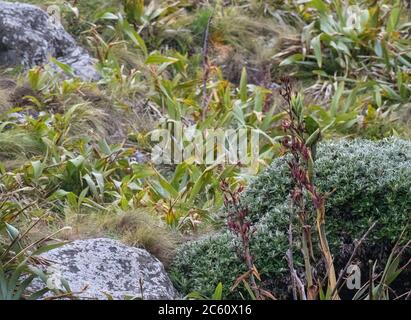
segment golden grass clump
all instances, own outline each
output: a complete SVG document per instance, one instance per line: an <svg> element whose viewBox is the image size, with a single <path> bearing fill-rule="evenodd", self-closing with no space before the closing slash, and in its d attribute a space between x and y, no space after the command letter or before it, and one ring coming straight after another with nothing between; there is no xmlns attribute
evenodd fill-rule
<svg viewBox="0 0 411 320"><path fill-rule="evenodd" d="M128 211L108 212L100 212L81 215L75 214L67 214L68 222L73 228L66 236L67 240L82 238L88 238L102 236L108 236L117 239L130 246L140 247L145 249L157 258L167 267L172 259L175 248L180 241L179 237L176 232L167 227L155 214L148 211L147 209L140 208Z"/></svg>

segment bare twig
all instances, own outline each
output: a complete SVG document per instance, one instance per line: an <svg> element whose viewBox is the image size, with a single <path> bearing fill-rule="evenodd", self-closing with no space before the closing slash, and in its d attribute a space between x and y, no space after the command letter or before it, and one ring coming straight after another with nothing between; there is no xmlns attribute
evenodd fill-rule
<svg viewBox="0 0 411 320"><path fill-rule="evenodd" d="M307 296L306 295L304 286L302 282L298 276L297 275L295 269L294 271L294 275L296 282L296 284L300 294L301 300L307 300Z"/></svg>
<svg viewBox="0 0 411 320"><path fill-rule="evenodd" d="M408 300L411 296L411 290L408 291L400 295L396 296L393 300L399 300L404 297L405 297L405 300Z"/></svg>
<svg viewBox="0 0 411 320"><path fill-rule="evenodd" d="M292 285L292 289L293 295L294 300L297 300L297 291L294 264L292 246L293 246L292 225L292 216L290 212L289 219L289 224L288 235L289 247L287 251L286 256L288 264L290 271Z"/></svg>

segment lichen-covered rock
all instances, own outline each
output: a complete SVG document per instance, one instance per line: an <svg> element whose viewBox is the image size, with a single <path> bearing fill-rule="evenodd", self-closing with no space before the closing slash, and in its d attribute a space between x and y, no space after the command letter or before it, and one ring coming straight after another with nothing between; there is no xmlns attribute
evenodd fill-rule
<svg viewBox="0 0 411 320"><path fill-rule="evenodd" d="M61 62L70 65L75 75L86 80L95 80L99 77L93 65L94 61L87 51L77 45L73 37L65 31L63 27L58 21L51 19L47 13L38 7L33 5L0 1L0 65L22 65L25 67L30 67L48 62L50 57L55 58Z"/></svg>
<svg viewBox="0 0 411 320"><path fill-rule="evenodd" d="M161 262L151 255L144 249L129 247L116 240L104 238L95 238L97 239L77 240L63 246L44 253L40 256L53 264L47 270L53 270L54 274L49 274L48 286L59 286L59 278L65 278L75 296L85 299L107 299L108 295L116 299L123 299L128 296L146 299L177 299L177 294ZM33 289L39 289L40 283L36 282ZM143 289L143 295L141 291L141 285Z"/></svg>

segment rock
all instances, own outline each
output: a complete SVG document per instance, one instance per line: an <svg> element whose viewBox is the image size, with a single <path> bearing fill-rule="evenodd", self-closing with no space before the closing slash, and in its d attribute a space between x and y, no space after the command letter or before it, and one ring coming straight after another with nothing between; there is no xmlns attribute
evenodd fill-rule
<svg viewBox="0 0 411 320"><path fill-rule="evenodd" d="M68 282L72 291L77 296L84 299L107 299L106 293L116 299L124 299L126 295L141 298L141 283L143 288L143 299L176 299L178 295L171 282L161 262L151 255L144 249L129 247L116 240L104 238L95 238L97 239L77 240L65 245L42 254L41 257L53 263L47 270L53 269L56 275L51 275L50 279L54 286L58 286L60 276ZM35 290L41 288L40 283L36 281L31 289ZM86 290L81 292L87 286Z"/></svg>
<svg viewBox="0 0 411 320"><path fill-rule="evenodd" d="M75 75L85 80L97 80L99 76L94 67L94 60L85 49L79 47L73 37L65 31L62 25L41 9L33 5L0 1L0 65L21 65L28 68L49 62L49 57L53 57L61 62L71 66Z"/></svg>

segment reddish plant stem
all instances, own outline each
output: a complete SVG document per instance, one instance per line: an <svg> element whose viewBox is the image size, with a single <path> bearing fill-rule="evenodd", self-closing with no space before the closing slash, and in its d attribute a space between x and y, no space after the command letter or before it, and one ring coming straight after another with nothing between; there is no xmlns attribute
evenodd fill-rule
<svg viewBox="0 0 411 320"><path fill-rule="evenodd" d="M300 222L302 237L302 249L306 274L307 288L308 299L315 299L318 292L318 287L314 284L319 282L313 280L313 275L311 263L314 259L311 236L311 227L304 198L304 191L307 191L310 196L317 215L316 220L317 231L319 236L321 250L325 260L327 270L329 287L333 290L336 286L336 280L334 267L332 258L325 233L325 198L317 191L312 179L312 170L314 163L312 155L311 145L307 142L312 137L306 138L305 136L306 132L303 114L303 104L302 99L299 95L294 96L292 90L292 86L289 78L285 77L282 81L281 95L287 103L287 111L288 119L282 121L282 128L289 135L282 142L283 147L290 152L292 156L288 163L294 184L294 188L291 194L292 206L298 217ZM333 298L338 299L337 293Z"/></svg>
<svg viewBox="0 0 411 320"><path fill-rule="evenodd" d="M231 191L227 183L223 181L220 187L224 194L224 204L228 211L227 222L228 229L237 236L238 236L241 242L243 257L245 263L247 267L247 271L245 275L241 276L243 278L248 277L251 289L257 299L262 299L259 286L258 286L254 275L256 271L250 248L250 240L254 231L248 218L249 213L248 208L242 205L240 201L240 194L244 187L241 187L235 191Z"/></svg>

